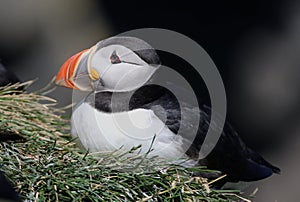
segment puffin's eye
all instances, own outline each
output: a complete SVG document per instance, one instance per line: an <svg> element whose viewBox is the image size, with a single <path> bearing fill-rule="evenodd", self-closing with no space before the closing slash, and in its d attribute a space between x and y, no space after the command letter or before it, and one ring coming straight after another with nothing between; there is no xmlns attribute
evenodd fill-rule
<svg viewBox="0 0 300 202"><path fill-rule="evenodd" d="M121 62L121 61L119 57L116 52L117 51L113 51L113 52L110 57L110 60L112 64L122 63Z"/></svg>

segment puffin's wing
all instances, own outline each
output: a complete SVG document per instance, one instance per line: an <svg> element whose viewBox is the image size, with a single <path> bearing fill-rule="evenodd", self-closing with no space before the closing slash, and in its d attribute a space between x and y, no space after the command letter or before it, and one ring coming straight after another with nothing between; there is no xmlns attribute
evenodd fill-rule
<svg viewBox="0 0 300 202"><path fill-rule="evenodd" d="M245 144L242 140L237 133L228 122L226 122L223 129L221 136L216 145L210 154L204 159L200 160L199 164L203 164L208 166L208 168L213 169L219 170L227 174L228 181L251 181L263 179L270 176L274 173L279 173L280 169L272 165L268 162L256 152L249 148ZM206 106L202 108L202 113L207 115L206 119L210 119L210 108ZM200 131L198 134L200 142L195 141L193 145L201 144L203 134Z"/></svg>
<svg viewBox="0 0 300 202"><path fill-rule="evenodd" d="M202 106L200 109L189 103L178 100L176 96L169 90L161 86L155 85L148 85L136 91L131 100L130 105L130 109L143 108L152 110L158 118L162 120L169 129L173 132L174 136L179 135L183 139L181 147L189 157L195 160L199 160L199 153L202 147L213 147L211 153L203 159L199 161L199 165L205 165L210 169L222 171L223 173L227 174L229 181L246 181L257 180L265 178L272 174L273 172L277 173L279 169L273 166L265 160L258 154L247 147L229 123L226 123L221 131L221 135L216 145L203 145L204 140L209 127L215 127L219 131L218 125L219 121L217 120L212 120L213 122L212 126L210 125L211 121L211 109L206 106Z"/></svg>

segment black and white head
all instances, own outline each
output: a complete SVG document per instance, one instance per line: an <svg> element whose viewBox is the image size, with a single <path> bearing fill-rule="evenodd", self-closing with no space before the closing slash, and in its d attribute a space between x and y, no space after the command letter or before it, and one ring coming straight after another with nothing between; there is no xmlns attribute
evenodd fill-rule
<svg viewBox="0 0 300 202"><path fill-rule="evenodd" d="M132 37L112 37L101 41L89 49L79 52L67 60L62 66L56 78L56 83L59 85L84 91L90 91L92 90L99 91L122 92L135 90L142 86L149 80L160 65L160 60L155 50L146 42L140 39Z"/></svg>

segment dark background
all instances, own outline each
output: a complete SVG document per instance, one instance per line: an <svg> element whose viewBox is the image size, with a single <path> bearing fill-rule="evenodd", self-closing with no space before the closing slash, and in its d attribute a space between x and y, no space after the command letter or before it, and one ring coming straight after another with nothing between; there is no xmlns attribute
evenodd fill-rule
<svg viewBox="0 0 300 202"><path fill-rule="evenodd" d="M68 57L77 52L93 45L100 40L135 28L155 27L169 29L182 33L196 41L204 48L214 61L220 72L224 82L227 94L228 110L227 118L243 138L248 145L258 151L268 160L282 169L282 174L270 178L251 185L246 191L252 191L258 186L259 190L254 201L295 201L298 194L297 184L300 179L298 172L300 168L300 124L300 93L299 89L300 81L300 59L299 55L300 41L300 1L238 0L221 0L185 2L181 1L164 2L155 0L149 1L107 1L85 0L48 1L26 0L21 2L16 0L5 0L0 2L0 58L2 63L15 72L24 81L30 79L39 78L31 90L38 89L47 84L56 73L61 65ZM52 95L63 105L70 103L71 99L71 91L59 88Z"/></svg>

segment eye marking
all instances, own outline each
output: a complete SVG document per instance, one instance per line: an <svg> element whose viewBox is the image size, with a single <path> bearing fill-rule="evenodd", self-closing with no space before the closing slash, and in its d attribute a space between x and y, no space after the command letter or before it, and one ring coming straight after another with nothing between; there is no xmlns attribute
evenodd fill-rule
<svg viewBox="0 0 300 202"><path fill-rule="evenodd" d="M140 64L132 62L124 61L120 61L123 63L131 64L141 66Z"/></svg>
<svg viewBox="0 0 300 202"><path fill-rule="evenodd" d="M140 66L142 65L134 62L125 61L120 59L120 58L117 54L115 50L114 50L110 57L110 60L112 64L116 64L123 63L131 64Z"/></svg>
<svg viewBox="0 0 300 202"><path fill-rule="evenodd" d="M113 52L110 57L110 60L112 64L116 64L121 63L121 61L119 57L116 52L117 51L113 51Z"/></svg>

